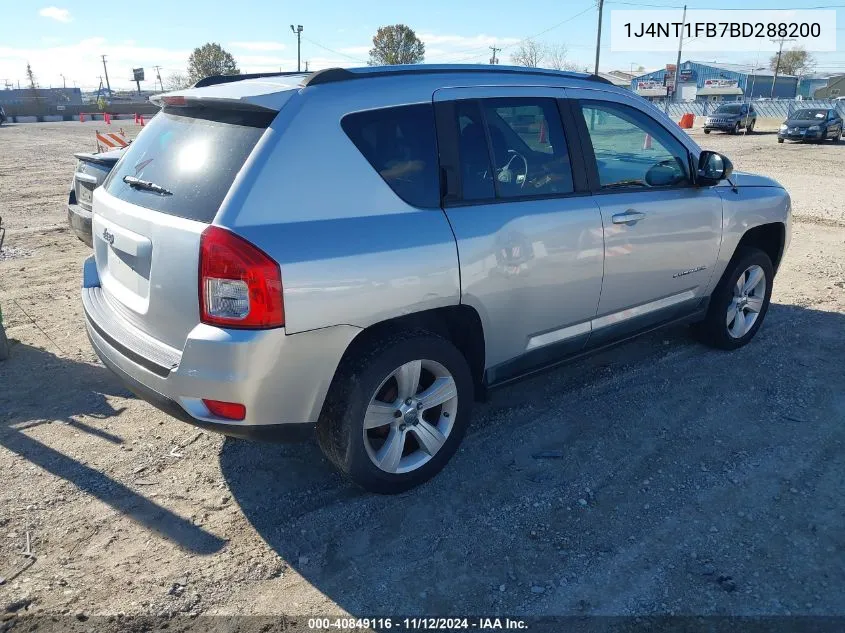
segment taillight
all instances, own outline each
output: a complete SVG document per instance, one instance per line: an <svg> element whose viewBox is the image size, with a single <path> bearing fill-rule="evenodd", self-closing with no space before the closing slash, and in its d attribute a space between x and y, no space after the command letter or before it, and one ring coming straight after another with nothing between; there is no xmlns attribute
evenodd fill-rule
<svg viewBox="0 0 845 633"><path fill-rule="evenodd" d="M246 412L245 406L243 404L204 399L202 401L214 416L239 421L244 420Z"/></svg>
<svg viewBox="0 0 845 633"><path fill-rule="evenodd" d="M199 284L200 318L203 323L231 328L254 329L274 328L284 325L284 311L281 274L278 264L262 251L244 239L220 227L210 226L202 233L200 245Z"/></svg>

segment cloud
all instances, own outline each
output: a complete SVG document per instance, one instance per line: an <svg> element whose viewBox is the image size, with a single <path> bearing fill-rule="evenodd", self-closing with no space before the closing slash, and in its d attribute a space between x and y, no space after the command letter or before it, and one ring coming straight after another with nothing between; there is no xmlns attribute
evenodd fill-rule
<svg viewBox="0 0 845 633"><path fill-rule="evenodd" d="M283 43L272 41L237 41L235 42L230 42L229 46L234 49L240 49L252 51L279 51L284 50L288 47Z"/></svg>
<svg viewBox="0 0 845 633"><path fill-rule="evenodd" d="M39 14L43 17L49 18L66 23L72 20L69 10L58 8L54 6L51 6L40 9Z"/></svg>

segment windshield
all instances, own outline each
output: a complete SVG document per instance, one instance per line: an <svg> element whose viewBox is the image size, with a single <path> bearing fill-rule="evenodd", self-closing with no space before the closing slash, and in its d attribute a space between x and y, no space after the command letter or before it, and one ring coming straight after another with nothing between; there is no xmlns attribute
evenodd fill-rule
<svg viewBox="0 0 845 633"><path fill-rule="evenodd" d="M824 120L828 111L821 109L806 109L804 110L800 110L794 113L790 118L794 120Z"/></svg>
<svg viewBox="0 0 845 633"><path fill-rule="evenodd" d="M104 185L109 193L127 202L157 211L204 222L212 220L238 173L275 114L186 108L166 109L155 116L129 147ZM162 194L159 188L167 190L169 195Z"/></svg>
<svg viewBox="0 0 845 633"><path fill-rule="evenodd" d="M716 114L739 114L741 109L741 105L738 104L734 105L725 105L719 106L715 113Z"/></svg>

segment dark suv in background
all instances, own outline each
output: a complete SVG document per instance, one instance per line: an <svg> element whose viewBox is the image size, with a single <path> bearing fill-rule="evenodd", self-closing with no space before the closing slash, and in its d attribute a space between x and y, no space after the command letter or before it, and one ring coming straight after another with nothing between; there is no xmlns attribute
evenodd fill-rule
<svg viewBox="0 0 845 633"><path fill-rule="evenodd" d="M736 134L743 128L749 133L753 132L756 122L757 114L752 104L743 103L730 103L720 105L713 113L706 118L704 128L704 133L708 134L713 130L721 130Z"/></svg>

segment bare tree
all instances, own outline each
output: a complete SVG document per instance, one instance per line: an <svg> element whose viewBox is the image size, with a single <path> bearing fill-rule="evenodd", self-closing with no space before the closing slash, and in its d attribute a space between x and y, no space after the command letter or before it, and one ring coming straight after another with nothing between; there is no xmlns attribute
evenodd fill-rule
<svg viewBox="0 0 845 633"><path fill-rule="evenodd" d="M529 38L520 43L518 48L511 56L511 60L514 65L536 68L542 65L546 57L545 46Z"/></svg>
<svg viewBox="0 0 845 633"><path fill-rule="evenodd" d="M555 45L548 45L544 46L545 60L544 66L556 70L572 71L579 72L584 70L584 66L580 66L576 63L567 59L568 49L564 44L557 44Z"/></svg>
<svg viewBox="0 0 845 633"><path fill-rule="evenodd" d="M177 90L189 87L192 84L186 74L180 73L171 73L165 80L165 88L169 91Z"/></svg>
<svg viewBox="0 0 845 633"><path fill-rule="evenodd" d="M568 49L565 44L544 44L531 39L528 39L520 43L519 48L511 55L511 60L514 65L538 68L539 67L569 71L585 71L585 67L567 59Z"/></svg>

